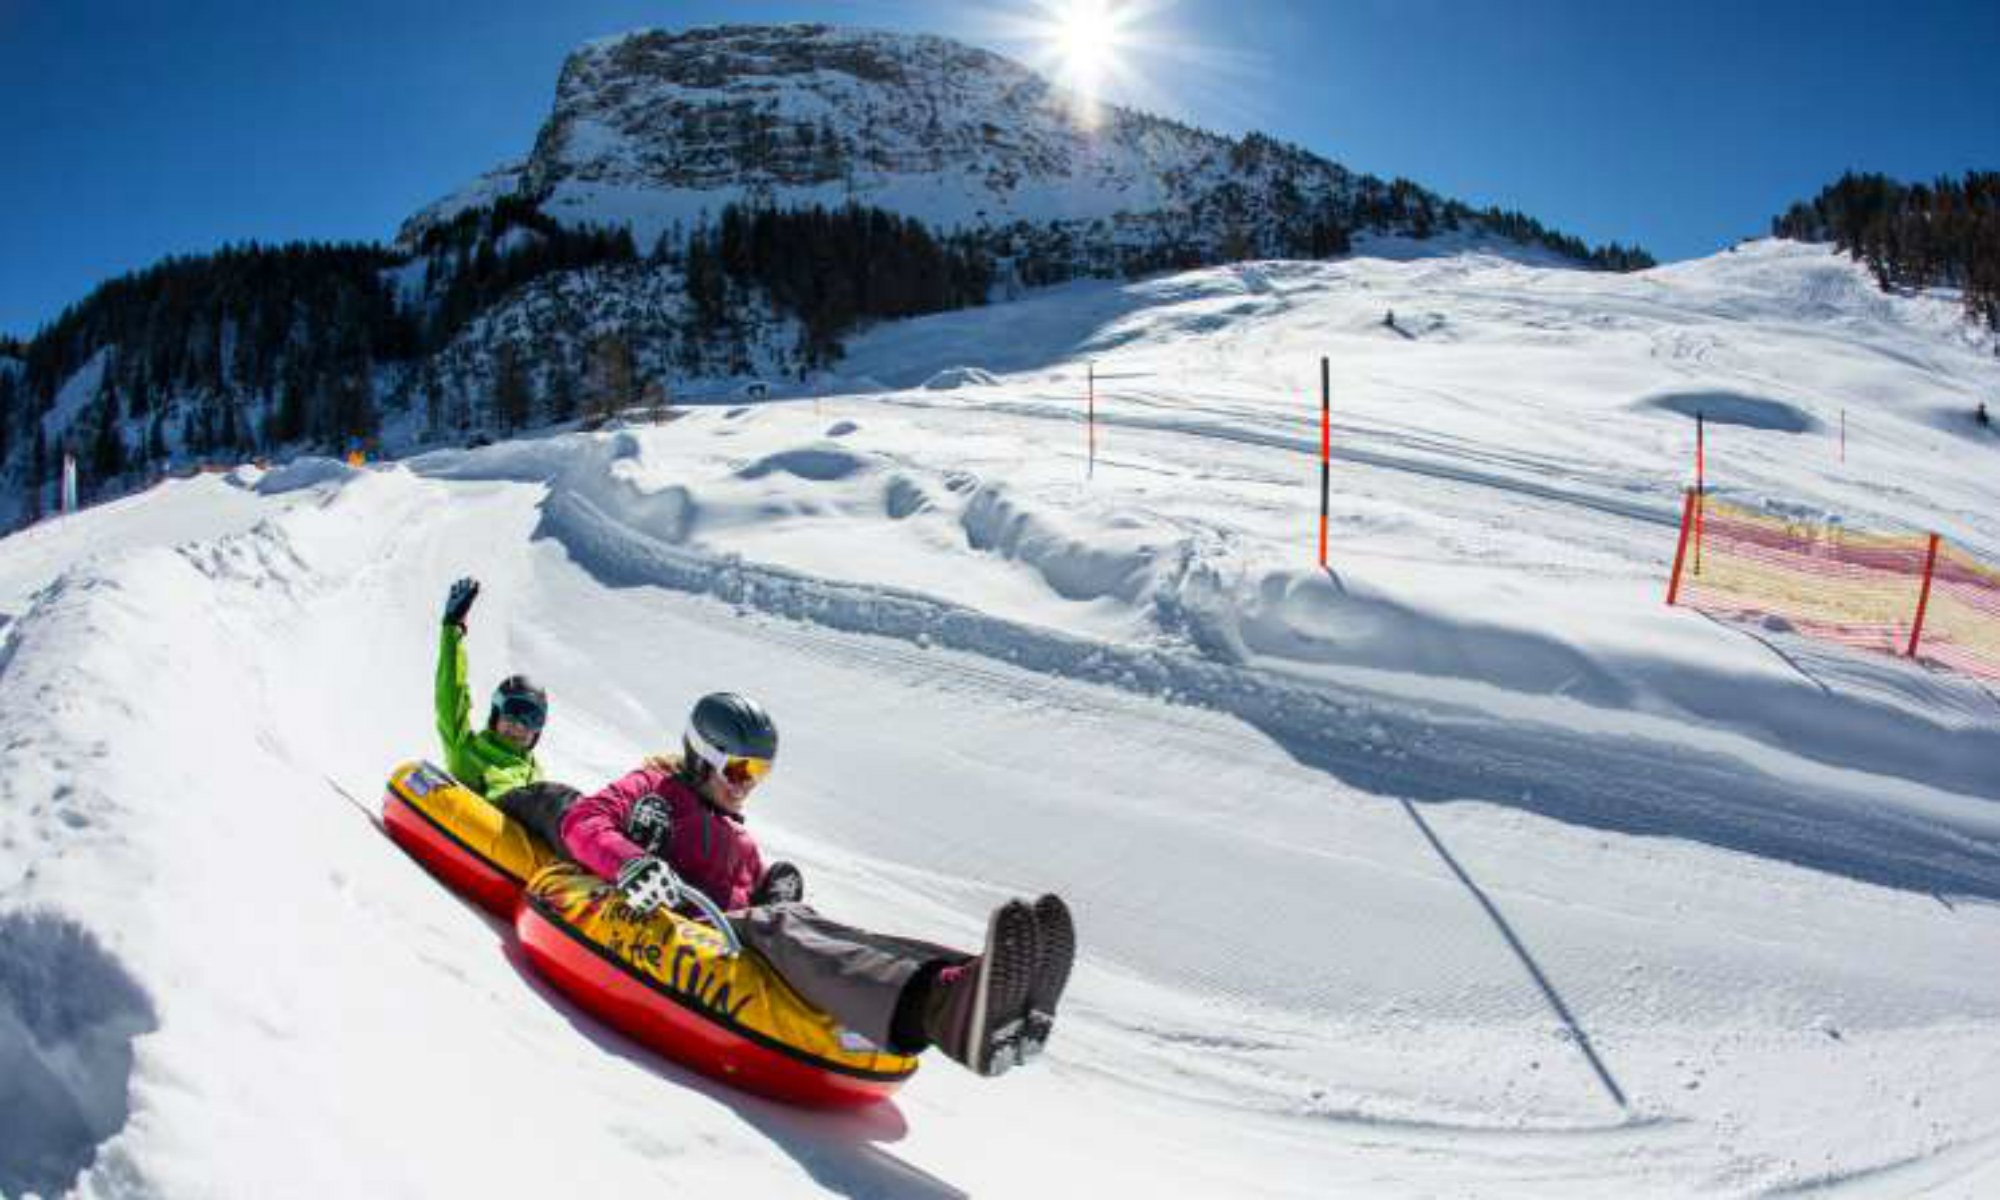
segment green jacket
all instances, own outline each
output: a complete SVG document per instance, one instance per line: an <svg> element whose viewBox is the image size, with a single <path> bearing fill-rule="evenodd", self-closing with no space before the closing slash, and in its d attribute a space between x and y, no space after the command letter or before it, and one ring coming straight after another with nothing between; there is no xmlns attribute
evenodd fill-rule
<svg viewBox="0 0 2000 1200"><path fill-rule="evenodd" d="M449 772L467 787L491 800L516 788L541 780L542 772L531 751L522 752L487 730L474 732L469 723L470 696L467 684L467 659L460 628L447 622L442 629L435 685L435 702L437 725Z"/></svg>

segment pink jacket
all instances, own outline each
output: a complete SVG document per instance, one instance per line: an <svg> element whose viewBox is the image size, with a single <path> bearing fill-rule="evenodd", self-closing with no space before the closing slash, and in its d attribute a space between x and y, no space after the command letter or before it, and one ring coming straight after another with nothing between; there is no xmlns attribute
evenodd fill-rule
<svg viewBox="0 0 2000 1200"><path fill-rule="evenodd" d="M570 856L602 878L614 881L623 865L646 851L626 836L626 822L635 804L650 793L668 804L670 832L664 857L674 872L728 912L745 908L764 871L760 850L740 819L709 804L665 765L651 763L574 802L561 819L560 834Z"/></svg>

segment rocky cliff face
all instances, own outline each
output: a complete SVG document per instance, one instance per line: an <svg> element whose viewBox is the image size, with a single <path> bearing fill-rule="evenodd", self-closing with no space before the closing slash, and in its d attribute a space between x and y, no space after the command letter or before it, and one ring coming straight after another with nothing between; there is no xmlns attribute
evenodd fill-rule
<svg viewBox="0 0 2000 1200"><path fill-rule="evenodd" d="M939 38L804 25L636 33L587 45L569 58L561 73L553 110L526 161L494 173L415 216L402 233L407 243L441 220L503 194L521 195L564 222L625 225L643 244L738 199L787 207L855 202L922 219L941 230L1101 223L1150 226L1153 239L1171 234L1217 243L1232 234L1255 247L1272 225L1352 216L1357 203L1392 189L1316 156L1256 136L1236 141L1107 105L1092 118L1041 77L998 55Z"/></svg>

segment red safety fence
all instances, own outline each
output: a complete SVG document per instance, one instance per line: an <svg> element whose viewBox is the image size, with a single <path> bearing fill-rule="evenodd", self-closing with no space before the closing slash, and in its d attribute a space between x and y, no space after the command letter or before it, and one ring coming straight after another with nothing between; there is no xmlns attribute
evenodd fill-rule
<svg viewBox="0 0 2000 1200"><path fill-rule="evenodd" d="M2000 678L2000 570L1946 543L1935 534L1884 534L1777 516L1688 491L1668 601L1720 616L1767 621L1775 617L1802 634L1843 644L1921 658L1982 678Z"/></svg>

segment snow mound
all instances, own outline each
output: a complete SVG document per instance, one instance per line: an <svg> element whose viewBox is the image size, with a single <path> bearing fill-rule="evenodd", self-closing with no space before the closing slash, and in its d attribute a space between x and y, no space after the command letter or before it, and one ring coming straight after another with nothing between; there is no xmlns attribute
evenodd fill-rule
<svg viewBox="0 0 2000 1200"><path fill-rule="evenodd" d="M1141 602L1150 592L1162 537L1147 536L1153 531L1124 531L1125 537L1112 537L1109 530L1077 531L1061 526L1051 512L1024 505L995 485L982 486L972 497L961 517L968 545L974 551L992 553L1030 567L1040 575L1055 594L1074 602L1111 596L1131 604Z"/></svg>
<svg viewBox="0 0 2000 1200"><path fill-rule="evenodd" d="M259 494L269 496L302 490L326 483L343 483L357 475L359 471L335 459L319 457L304 457L269 471L256 481L254 488Z"/></svg>
<svg viewBox="0 0 2000 1200"><path fill-rule="evenodd" d="M1664 410L1690 417L1700 415L1710 422L1784 433L1806 433L1820 429L1820 423L1802 409L1783 401L1725 391L1696 391L1671 393L1650 397L1640 402L1640 407Z"/></svg>
<svg viewBox="0 0 2000 1200"><path fill-rule="evenodd" d="M769 455L746 467L740 473L740 478L754 480L780 473L815 482L832 482L845 479L868 468L868 460L844 450L832 448L805 447Z"/></svg>
<svg viewBox="0 0 2000 1200"><path fill-rule="evenodd" d="M980 368L967 366L959 366L940 370L926 379L922 386L928 390L952 390L969 386L991 386L998 382L990 372Z"/></svg>
<svg viewBox="0 0 2000 1200"><path fill-rule="evenodd" d="M903 475L896 475L889 479L884 492L884 513L893 520L902 520L931 508L932 501L921 485Z"/></svg>
<svg viewBox="0 0 2000 1200"><path fill-rule="evenodd" d="M79 924L50 912L0 915L0 1113L0 1194L61 1194L96 1155L99 1146L125 1126L129 1110L127 1090L133 1066L132 1038L158 1027L151 1001L122 965Z"/></svg>

